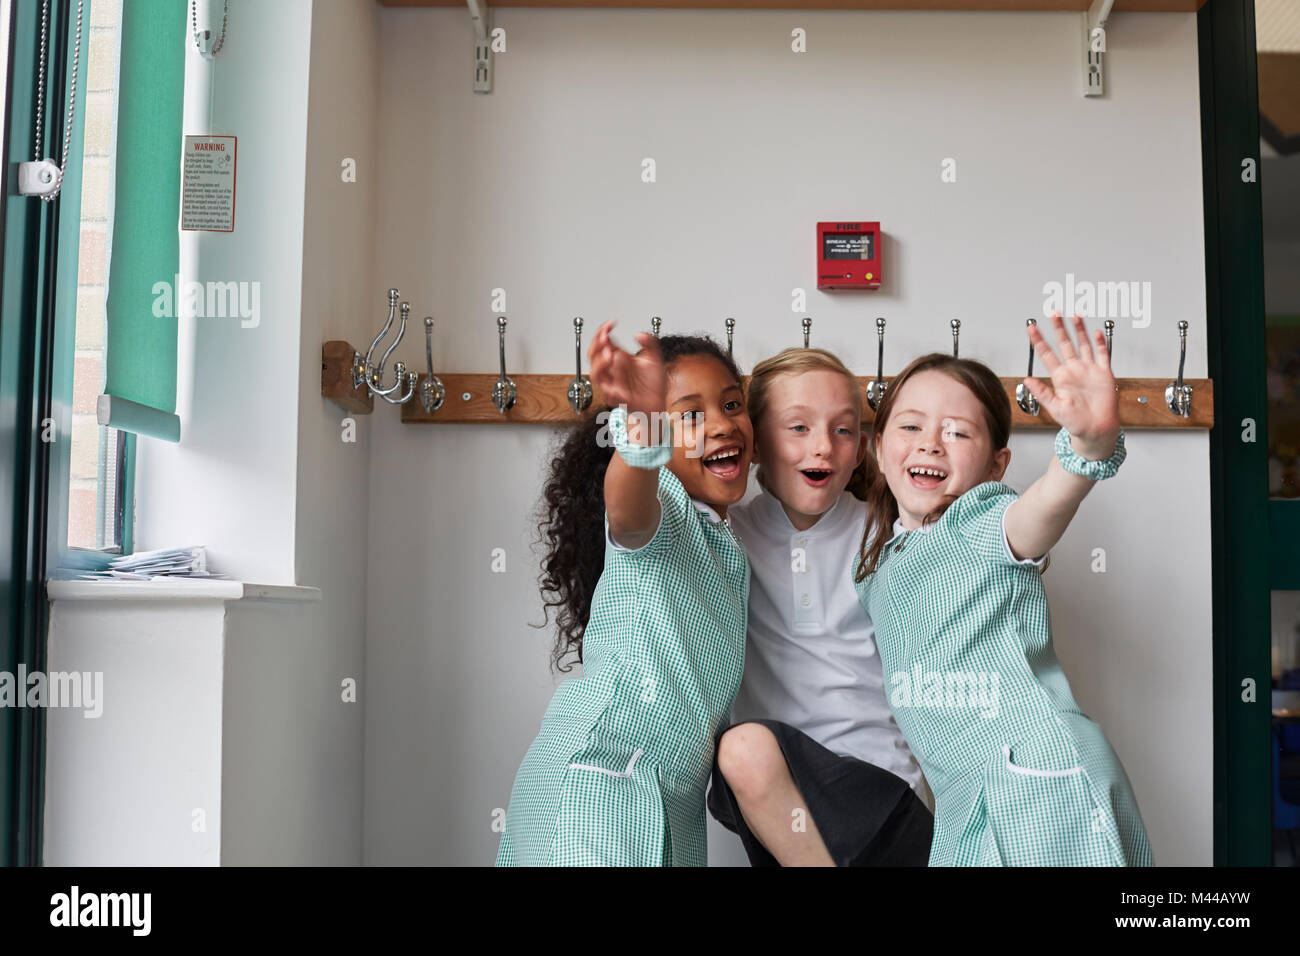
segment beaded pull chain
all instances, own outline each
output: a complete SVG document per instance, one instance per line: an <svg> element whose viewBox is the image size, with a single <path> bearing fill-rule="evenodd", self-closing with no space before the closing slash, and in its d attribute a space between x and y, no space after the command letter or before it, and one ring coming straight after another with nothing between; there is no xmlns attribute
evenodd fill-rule
<svg viewBox="0 0 1300 956"><path fill-rule="evenodd" d="M211 39L211 30L199 31L197 25L197 0L191 0L190 7L192 30L196 48L201 55L212 60L223 47L226 36L228 17L228 4L229 0L225 0L223 15L223 21L220 36L216 42L211 46L210 50L204 50L203 43Z"/></svg>
<svg viewBox="0 0 1300 956"><path fill-rule="evenodd" d="M66 165L76 104L77 79L81 44L84 0L78 0L76 32L69 90L69 103L60 165L55 166L52 160L43 160L39 154L44 140L44 102L49 24L49 0L45 0L42 7L42 21L40 41L36 115L35 120L35 162L42 164L41 183L48 183L53 179L55 184L50 191L41 195L41 199L46 202L52 202L59 194Z"/></svg>

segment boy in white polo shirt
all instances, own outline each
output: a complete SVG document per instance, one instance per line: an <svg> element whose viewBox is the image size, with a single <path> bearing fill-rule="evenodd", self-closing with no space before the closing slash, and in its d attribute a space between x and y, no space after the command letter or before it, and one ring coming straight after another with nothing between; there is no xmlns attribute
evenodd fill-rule
<svg viewBox="0 0 1300 956"><path fill-rule="evenodd" d="M719 736L708 807L717 820L740 835L752 865L926 865L933 825L932 800L919 767L892 716L871 623L856 595L852 575L866 522L867 505L846 488L865 480L861 389L852 373L832 354L819 349L790 348L754 367L747 394L762 493L729 509L730 521L751 563L751 583L744 676L732 710L732 726Z"/></svg>

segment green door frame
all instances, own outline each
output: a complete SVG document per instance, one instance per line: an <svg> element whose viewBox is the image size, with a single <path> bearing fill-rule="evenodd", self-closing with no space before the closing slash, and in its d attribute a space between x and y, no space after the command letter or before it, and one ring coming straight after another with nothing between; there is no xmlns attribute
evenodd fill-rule
<svg viewBox="0 0 1300 956"><path fill-rule="evenodd" d="M1209 0L1198 13L1202 121L1209 374L1215 382L1215 428L1210 432L1214 659L1214 860L1216 865L1270 865L1272 861L1270 718L1270 593L1279 564L1268 522L1280 502L1268 502L1264 286L1254 0ZM1243 168L1253 162L1256 175L1247 177Z"/></svg>
<svg viewBox="0 0 1300 956"><path fill-rule="evenodd" d="M13 467L0 470L0 491L11 506L0 513L0 563L0 667L10 673L46 671L48 608L45 590L50 541L51 469L66 459L70 435L70 379L73 350L57 351L55 315L75 316L81 185L81 143L85 97L80 91L60 196L49 202L16 194L16 164L36 156L34 125L41 27L41 3L5 0L11 4L6 113L7 161L0 173L0 348L0 453ZM0 865L39 865L42 857L45 710L39 707L0 707ZM44 140L38 152L42 156L62 158L71 41L69 0L52 0L49 12L50 48L46 66ZM42 440L48 421L57 423L52 442ZM54 386L69 393L55 404ZM89 30L83 27L82 44L88 47ZM84 84L84 67L77 84Z"/></svg>
<svg viewBox="0 0 1300 956"><path fill-rule="evenodd" d="M8 98L6 109L8 153L2 178L4 205L1 242L4 256L0 276L0 426L1 451L10 465L0 476L8 508L0 512L0 536L9 546L0 550L5 566L0 574L5 628L0 635L0 666L15 674L19 663L30 660L30 634L33 630L32 495L35 467L32 444L40 293L39 253L48 222L46 204L11 195L17 188L10 178L19 160L32 158L36 52L31 41L38 36L40 11L38 5L11 3ZM27 803L25 771L30 759L23 708L0 708L0 823L0 864L26 863L23 807Z"/></svg>

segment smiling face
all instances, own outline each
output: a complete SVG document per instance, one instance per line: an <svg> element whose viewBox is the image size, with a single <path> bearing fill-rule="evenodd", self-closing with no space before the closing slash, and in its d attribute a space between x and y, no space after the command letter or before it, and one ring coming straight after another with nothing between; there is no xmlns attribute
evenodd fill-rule
<svg viewBox="0 0 1300 956"><path fill-rule="evenodd" d="M877 461L897 502L903 527L912 529L920 527L926 515L983 482L1002 479L1011 455L1008 448L994 449L982 403L966 385L941 371L927 370L912 374L893 397L890 414L875 442Z"/></svg>
<svg viewBox="0 0 1300 956"><path fill-rule="evenodd" d="M780 374L769 384L766 410L756 437L755 461L761 463L763 480L770 493L780 501L793 527L805 531L836 503L865 454L867 439L861 430L860 414L854 400L853 387L844 375L824 368L795 374Z"/></svg>
<svg viewBox="0 0 1300 956"><path fill-rule="evenodd" d="M667 466L681 482L688 495L711 506L724 518L728 506L739 501L745 494L753 449L753 430L740 385L722 363L709 355L685 355L673 361L668 370L667 410L675 423L680 422L681 436L674 439L673 457Z"/></svg>

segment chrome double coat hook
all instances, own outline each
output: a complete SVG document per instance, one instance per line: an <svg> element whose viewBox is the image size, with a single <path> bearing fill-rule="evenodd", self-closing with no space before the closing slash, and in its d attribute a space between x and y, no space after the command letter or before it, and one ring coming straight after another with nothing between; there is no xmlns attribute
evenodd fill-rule
<svg viewBox="0 0 1300 956"><path fill-rule="evenodd" d="M363 358L359 352L354 352L353 369L353 389L359 389L364 384L370 391L391 404L404 404L414 395L418 381L418 372L406 373L406 364L400 361L395 363L395 383L388 387L382 387L387 361L403 338L410 309L409 303L402 302L400 308L400 326L396 337L377 366L372 361L379 344L391 329L398 302L399 292L395 287L388 290L389 313L387 321Z"/></svg>

